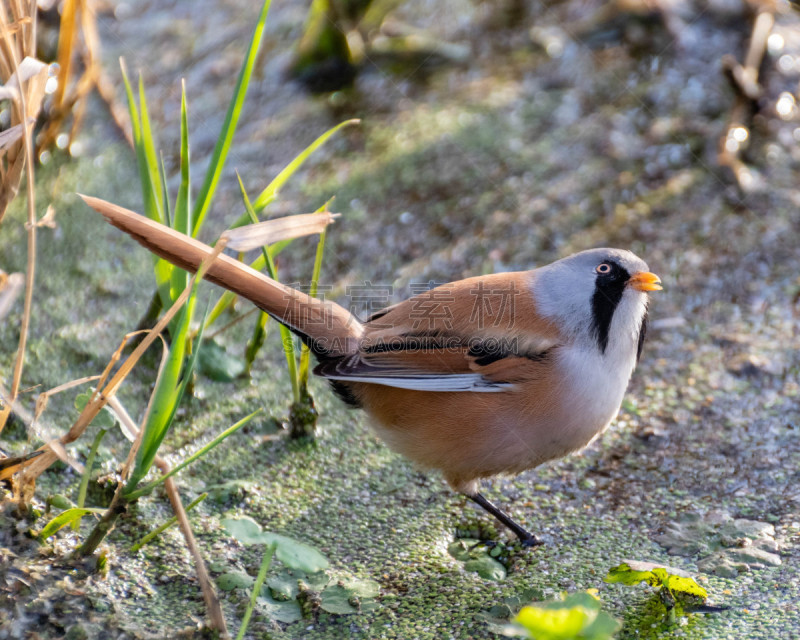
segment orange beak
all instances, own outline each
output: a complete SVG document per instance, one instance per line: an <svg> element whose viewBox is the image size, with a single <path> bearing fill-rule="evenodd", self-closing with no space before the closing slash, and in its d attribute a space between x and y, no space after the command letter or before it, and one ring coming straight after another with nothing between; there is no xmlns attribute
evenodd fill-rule
<svg viewBox="0 0 800 640"><path fill-rule="evenodd" d="M629 279L628 284L638 291L648 292L662 290L661 281L659 277L653 273L649 272L637 272Z"/></svg>

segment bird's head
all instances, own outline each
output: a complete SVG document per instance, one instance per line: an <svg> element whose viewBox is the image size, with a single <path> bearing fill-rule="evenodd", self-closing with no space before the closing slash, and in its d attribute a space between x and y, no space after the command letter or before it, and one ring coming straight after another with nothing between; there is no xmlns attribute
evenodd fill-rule
<svg viewBox="0 0 800 640"><path fill-rule="evenodd" d="M539 311L575 337L594 341L603 353L611 342L629 336L635 341L641 330L647 308L647 293L662 289L660 280L638 256L627 250L600 248L574 254L538 270L534 285L534 295Z"/></svg>

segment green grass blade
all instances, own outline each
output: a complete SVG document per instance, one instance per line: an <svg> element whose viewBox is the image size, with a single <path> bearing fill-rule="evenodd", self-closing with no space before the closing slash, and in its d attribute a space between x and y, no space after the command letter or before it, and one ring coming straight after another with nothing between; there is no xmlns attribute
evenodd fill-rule
<svg viewBox="0 0 800 640"><path fill-rule="evenodd" d="M168 308L181 292L174 296L173 293L174 286L173 282L176 272L183 272L169 262L163 259L154 257L154 271L156 279L157 291L161 304L162 308ZM161 168L160 172L163 197L163 208L166 225L172 227L172 213L166 179L167 174L163 154L160 154ZM174 334L174 323L170 323L169 330L170 334Z"/></svg>
<svg viewBox="0 0 800 640"><path fill-rule="evenodd" d="M245 356L245 372L250 375L253 363L258 352L265 342L267 335L267 324L269 319L269 315L262 311L259 314L252 333L251 338L246 345Z"/></svg>
<svg viewBox="0 0 800 640"><path fill-rule="evenodd" d="M339 130L349 125L359 123L360 119L352 119L343 122L330 129L320 136L293 159L259 195L256 200L252 203L252 207L256 213L262 212L266 206L276 199L280 189L315 151L331 138ZM231 227L232 228L248 224L251 219L248 212L244 212Z"/></svg>
<svg viewBox="0 0 800 640"><path fill-rule="evenodd" d="M120 57L120 64L123 81L127 99L132 128L132 133L136 152L138 158L139 148L141 141L141 124L131 84L130 84L124 59Z"/></svg>
<svg viewBox="0 0 800 640"><path fill-rule="evenodd" d="M44 540L50 537L63 527L70 525L75 521L80 521L81 518L91 513L102 514L106 510L99 508L75 508L68 509L57 516L47 523L40 533L39 538Z"/></svg>
<svg viewBox="0 0 800 640"><path fill-rule="evenodd" d="M155 150L146 109L146 98L142 81L140 76L140 104L144 107L141 118L124 63L121 59L121 70L131 118L134 146L140 178L145 216L163 223L163 202L166 197L165 175L155 162ZM173 268L171 264L158 258L154 258L154 269L157 289L162 306L168 307L171 300L169 295L171 276ZM153 155L154 165L148 161L148 154ZM156 201L157 193L160 200Z"/></svg>
<svg viewBox="0 0 800 640"><path fill-rule="evenodd" d="M172 218L172 213L166 179L167 172L163 154L163 151L160 155L160 168L161 184L163 196L163 200L162 204L165 220L165 224L170 227L173 227Z"/></svg>
<svg viewBox="0 0 800 640"><path fill-rule="evenodd" d="M162 194L158 163L147 104L143 79L140 74L139 81L139 108L141 123L141 147L139 155L140 171L142 175L143 193L146 197L145 204L146 214L152 219L163 223L163 213L161 209Z"/></svg>
<svg viewBox="0 0 800 640"><path fill-rule="evenodd" d="M258 598L277 547L277 543L273 542L267 546L257 577L253 586L251 596L238 633L235 640L243 640Z"/></svg>
<svg viewBox="0 0 800 640"><path fill-rule="evenodd" d="M146 475L165 436L176 408L181 387L179 381L186 350L186 339L193 312L196 296L192 293L180 313L176 325L177 329L172 341L166 362L156 382L153 394L152 407L145 424L141 445L137 454L134 467L125 489L126 494L132 492L140 480Z"/></svg>
<svg viewBox="0 0 800 640"><path fill-rule="evenodd" d="M103 438L108 430L100 428L96 435L91 446L79 487L77 502L76 504L78 508L84 508L85 500L97 450ZM79 523L79 518L72 525L73 529L77 531Z"/></svg>
<svg viewBox="0 0 800 640"><path fill-rule="evenodd" d="M247 54L241 68L230 104L208 168L194 210L192 232L193 237L197 236L209 208L234 136L263 37L266 21L270 6L272 0L265 0L252 37Z"/></svg>
<svg viewBox="0 0 800 640"><path fill-rule="evenodd" d="M143 196L143 205L145 213L148 217L155 219L154 216L158 210L158 206L156 202L149 169L147 163L145 144L143 138L142 122L124 62L120 60L123 81L127 97L134 141L134 149L136 156Z"/></svg>
<svg viewBox="0 0 800 640"><path fill-rule="evenodd" d="M301 397L297 366L295 358L294 343L293 337L288 328L279 323L282 344L284 349L291 383L294 402L299 402ZM237 173L241 193L243 201L249 220L254 224L259 222L250 200L247 194L241 178ZM278 280L277 270L269 247L262 247L262 253L269 276L275 280Z"/></svg>
<svg viewBox="0 0 800 640"><path fill-rule="evenodd" d="M185 81L182 81L181 118L181 150L180 159L181 181L175 207L175 220L173 228L187 235L191 235L192 229L190 218L190 156L188 138L188 120Z"/></svg>
<svg viewBox="0 0 800 640"><path fill-rule="evenodd" d="M125 493L129 500L138 483L148 471L163 440L173 421L176 410L182 399L196 365L202 341L202 333L204 322L200 323L201 330L194 341L192 357L184 364L189 331L196 303L199 280L196 280L193 289L179 318L175 337L171 346L167 362L157 381L152 404L141 445L137 455L135 466L126 486Z"/></svg>
<svg viewBox="0 0 800 640"><path fill-rule="evenodd" d="M173 516L155 529L143 537L131 547L130 551L134 553L154 539L164 531L177 523L177 516ZM188 505L184 509L187 514L208 497L208 493L203 493L199 496Z"/></svg>
<svg viewBox="0 0 800 640"><path fill-rule="evenodd" d="M173 405L172 414L169 419L171 423L178 405L181 401L191 379L196 366L203 340L203 333L206 317L208 313L208 305L203 318L200 324L200 329L192 344L192 353L191 357L184 367L183 376L177 394L176 403ZM195 290L190 297L189 302L196 298L196 290L200 282L196 280L194 288Z"/></svg>
<svg viewBox="0 0 800 640"><path fill-rule="evenodd" d="M167 473L137 490L132 492L126 496L129 500L133 500L150 493L150 492L167 479L178 473L186 467L201 457L205 455L234 433L247 424L256 416L263 411L259 408L224 431L198 451L187 458L182 462Z"/></svg>
<svg viewBox="0 0 800 640"><path fill-rule="evenodd" d="M277 197L279 191L292 176L318 148L324 144L336 133L343 128L350 125L360 123L359 119L350 119L335 126L324 133L320 136L293 159L259 195L253 203L253 207L258 214L271 202Z"/></svg>
<svg viewBox="0 0 800 640"><path fill-rule="evenodd" d="M205 330L212 326L221 315L233 302L236 297L236 295L226 290L221 296L210 312L204 327Z"/></svg>
<svg viewBox="0 0 800 640"><path fill-rule="evenodd" d="M190 154L188 138L188 120L185 85L182 81L181 118L181 145L180 162L181 180L176 200L173 228L187 235L191 235L190 204ZM183 269L173 268L171 275L171 287L170 294L171 300L175 300L181 294L188 284L190 275Z"/></svg>
<svg viewBox="0 0 800 640"><path fill-rule="evenodd" d="M327 228L320 235L317 246L309 293L310 297L316 297L321 273L321 268L327 234ZM307 388L310 364L310 349L304 344L301 349L299 369L299 382L301 389ZM318 214L327 210L330 200L317 210Z"/></svg>

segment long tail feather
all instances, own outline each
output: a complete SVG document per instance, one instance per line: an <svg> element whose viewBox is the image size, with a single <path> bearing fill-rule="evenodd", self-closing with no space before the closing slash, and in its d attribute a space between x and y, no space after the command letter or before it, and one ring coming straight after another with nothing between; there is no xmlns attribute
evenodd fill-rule
<svg viewBox="0 0 800 640"><path fill-rule="evenodd" d="M209 281L244 297L301 336L316 354L330 356L344 355L355 351L363 330L361 323L348 311L335 303L314 298L280 283L225 255L220 255L208 269L204 278ZM97 198L80 195L86 203L104 216L106 220L129 235L153 253L179 267L194 273L212 250L210 246L137 213Z"/></svg>

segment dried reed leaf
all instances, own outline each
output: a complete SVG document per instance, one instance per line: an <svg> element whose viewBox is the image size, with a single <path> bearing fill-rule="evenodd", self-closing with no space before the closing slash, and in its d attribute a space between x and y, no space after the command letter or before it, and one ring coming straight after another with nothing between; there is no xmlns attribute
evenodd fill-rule
<svg viewBox="0 0 800 640"><path fill-rule="evenodd" d="M80 462L69 456L64 446L56 439L51 441L46 445L61 461L70 466L79 474L83 474L85 470L84 466Z"/></svg>
<svg viewBox="0 0 800 640"><path fill-rule="evenodd" d="M31 127L38 116L44 97L48 71L48 66L35 58L27 56L19 65L0 90L0 98L11 98L15 106L12 110L12 128L25 122ZM4 148L4 154L0 154L0 220L1 222L8 206L17 194L25 162L22 136L17 141ZM23 118L22 109L21 91L24 98L25 114Z"/></svg>
<svg viewBox="0 0 800 640"><path fill-rule="evenodd" d="M17 468L21 466L27 461L40 455L44 452L37 450L25 455L5 458L0 458L0 471L9 468Z"/></svg>
<svg viewBox="0 0 800 640"><path fill-rule="evenodd" d="M22 124L17 124L4 131L0 132L0 152L3 152L23 138L23 129ZM0 91L2 91L1 87Z"/></svg>
<svg viewBox="0 0 800 640"><path fill-rule="evenodd" d="M247 251L284 240L320 233L341 214L322 212L286 216L225 231L221 236L227 240L228 247L237 251Z"/></svg>
<svg viewBox="0 0 800 640"><path fill-rule="evenodd" d="M62 392L73 388L99 379L101 376L89 376L67 382L39 394L36 400L34 415L34 422L38 420L47 407L50 397Z"/></svg>
<svg viewBox="0 0 800 640"><path fill-rule="evenodd" d="M52 204L49 204L46 210L45 214L37 223L37 227L47 227L53 229L57 227L55 220L56 211Z"/></svg>
<svg viewBox="0 0 800 640"><path fill-rule="evenodd" d="M36 6L34 2L28 2L23 4L16 2L10 5L3 1L0 5L0 33L2 37L0 44L0 81L4 82L13 74L17 62L29 55L35 54L35 16Z"/></svg>
<svg viewBox="0 0 800 640"><path fill-rule="evenodd" d="M48 69L48 65L30 56L26 56L20 63L18 68L15 71L8 79L0 90L0 99L16 99L16 94L20 89L21 84L30 80Z"/></svg>
<svg viewBox="0 0 800 640"><path fill-rule="evenodd" d="M109 398L108 405L118 417L121 430L126 439L131 442L135 441L140 430L139 428L117 396L113 396Z"/></svg>

